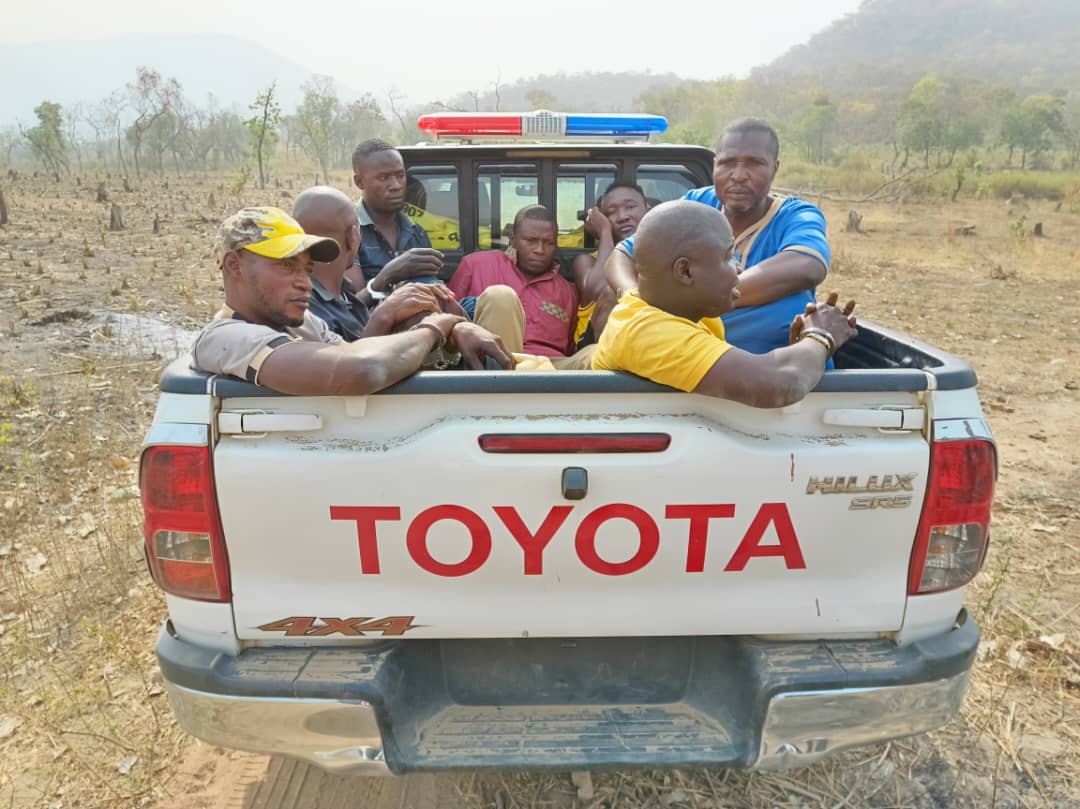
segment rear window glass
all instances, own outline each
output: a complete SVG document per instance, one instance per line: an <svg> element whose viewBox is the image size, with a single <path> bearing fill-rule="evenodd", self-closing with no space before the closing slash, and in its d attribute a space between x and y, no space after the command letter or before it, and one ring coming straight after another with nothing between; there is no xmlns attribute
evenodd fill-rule
<svg viewBox="0 0 1080 809"><path fill-rule="evenodd" d="M428 235L434 248L444 251L461 251L458 176L456 168L452 166L423 166L409 168L404 213L424 228Z"/></svg>
<svg viewBox="0 0 1080 809"><path fill-rule="evenodd" d="M675 164L663 165L643 165L637 167L636 181L645 193L650 207L661 202L682 198L688 190L698 187L699 183L692 171L685 166Z"/></svg>
<svg viewBox="0 0 1080 809"><path fill-rule="evenodd" d="M556 209L558 225L558 243L560 248L585 248L584 218L588 209L596 205L599 198L616 177L616 167L611 164L563 164L558 167L556 183Z"/></svg>
<svg viewBox="0 0 1080 809"><path fill-rule="evenodd" d="M514 219L519 210L539 203L539 174L536 164L520 164L516 165L480 165L477 172L478 231L477 244L479 249L501 249L508 246Z"/></svg>

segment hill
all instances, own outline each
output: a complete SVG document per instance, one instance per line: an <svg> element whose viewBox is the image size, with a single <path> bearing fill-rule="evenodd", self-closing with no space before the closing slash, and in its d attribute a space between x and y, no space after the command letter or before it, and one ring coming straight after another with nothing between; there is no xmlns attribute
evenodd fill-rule
<svg viewBox="0 0 1080 809"><path fill-rule="evenodd" d="M527 78L499 87L498 108L503 111L522 111L539 107L564 111L584 111L609 112L634 110L637 100L647 90L673 86L686 80L672 73L626 72L595 72L544 74ZM490 86L481 93L461 93L448 100L446 106L466 111L495 109L496 97Z"/></svg>
<svg viewBox="0 0 1080 809"><path fill-rule="evenodd" d="M864 0L858 11L839 20L763 68L754 70L751 77L766 82L791 82L821 86L840 96L864 94L868 91L908 88L921 76L931 73L955 79L974 80L1027 92L1065 91L1080 85L1080 50L1075 46L1080 25L1080 3L1073 0Z"/></svg>
<svg viewBox="0 0 1080 809"><path fill-rule="evenodd" d="M77 102L95 103L134 79L137 65L153 67L164 76L178 78L186 96L202 107L212 92L219 106L230 107L235 104L246 107L261 89L277 79L283 108L292 108L301 98L300 85L311 75L309 70L259 44L227 35L203 34L154 35L144 34L83 41L57 41L33 43L5 43L0 50L0 76L22 76L29 80L6 82L0 97L0 124L34 121L33 108L45 98L68 106Z"/></svg>

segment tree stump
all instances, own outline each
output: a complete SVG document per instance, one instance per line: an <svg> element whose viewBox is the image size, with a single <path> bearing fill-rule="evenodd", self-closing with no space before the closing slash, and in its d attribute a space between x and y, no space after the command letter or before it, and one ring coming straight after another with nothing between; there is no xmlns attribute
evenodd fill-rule
<svg viewBox="0 0 1080 809"><path fill-rule="evenodd" d="M0 226L6 225L9 222L7 206L3 194L2 189L0 189Z"/></svg>
<svg viewBox="0 0 1080 809"><path fill-rule="evenodd" d="M844 231L848 232L861 233L861 222L863 218L862 214L855 210L849 210L848 215L847 224Z"/></svg>
<svg viewBox="0 0 1080 809"><path fill-rule="evenodd" d="M1036 222L1033 228L1033 236L1040 237L1044 237L1043 226L1043 222Z"/></svg>
<svg viewBox="0 0 1080 809"><path fill-rule="evenodd" d="M123 231L126 228L122 219L122 214L120 206L113 202L111 208L109 230L113 232Z"/></svg>
<svg viewBox="0 0 1080 809"><path fill-rule="evenodd" d="M208 198L207 204L210 209L213 210L216 208L216 203L215 198L213 192L210 192Z"/></svg>
<svg viewBox="0 0 1080 809"><path fill-rule="evenodd" d="M108 201L108 194L104 183L103 181L98 184L96 191L96 201L99 203L104 203Z"/></svg>

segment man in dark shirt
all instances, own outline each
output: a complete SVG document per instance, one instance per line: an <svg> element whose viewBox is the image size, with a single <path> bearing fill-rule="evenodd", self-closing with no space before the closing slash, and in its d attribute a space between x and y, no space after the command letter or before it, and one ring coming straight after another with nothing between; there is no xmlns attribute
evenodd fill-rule
<svg viewBox="0 0 1080 809"><path fill-rule="evenodd" d="M443 302L454 298L445 286L412 284L399 288L372 312L345 275L361 242L361 228L356 210L347 196L337 189L327 186L316 186L300 193L294 203L293 216L306 232L334 239L342 247L340 256L332 262L314 262L311 276L312 292L308 309L327 323L331 330L350 342L360 338L389 334L415 316L441 312Z"/></svg>
<svg viewBox="0 0 1080 809"><path fill-rule="evenodd" d="M416 279L434 279L443 267L443 254L433 248L426 232L403 213L407 178L402 155L387 140L369 139L358 145L353 154L354 182L362 194L362 200L356 207L362 238L355 256L355 265L348 270L347 276L358 290L363 290L376 303L386 297L394 286L404 281Z"/></svg>

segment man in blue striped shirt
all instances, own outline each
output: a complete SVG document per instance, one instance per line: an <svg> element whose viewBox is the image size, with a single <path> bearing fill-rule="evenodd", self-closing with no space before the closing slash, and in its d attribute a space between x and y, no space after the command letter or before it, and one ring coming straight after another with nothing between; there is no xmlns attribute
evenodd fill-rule
<svg viewBox="0 0 1080 809"><path fill-rule="evenodd" d="M735 309L723 316L728 342L752 353L763 354L788 344L790 323L815 297L815 287L825 279L830 259L823 214L816 206L794 197L782 197L771 193L771 184L779 166L777 134L766 122L754 119L740 119L726 128L717 143L713 186L690 190L684 198L722 210L735 233L733 259L740 274L738 286L740 293ZM605 266L606 276L619 295L637 284L633 261L634 236L618 244Z"/></svg>

